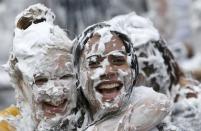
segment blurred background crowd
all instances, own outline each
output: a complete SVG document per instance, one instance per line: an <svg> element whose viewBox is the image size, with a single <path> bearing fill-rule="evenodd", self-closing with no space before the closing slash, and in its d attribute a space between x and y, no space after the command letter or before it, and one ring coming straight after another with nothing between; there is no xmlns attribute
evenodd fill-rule
<svg viewBox="0 0 201 131"><path fill-rule="evenodd" d="M140 15L151 19L155 26L159 31L161 35L167 42L168 46L172 51L178 61L183 70L189 74L189 76L195 77L196 79L201 80L201 56L200 52L201 48L201 0L16 0L0 0L0 66L6 63L8 58L12 43L14 28L15 16L30 5L37 3L41 3L52 9L56 16L56 24L57 24L66 31L71 39L75 38L82 30L88 26L101 21L108 20L117 15L129 13L133 11ZM14 90L11 86L8 75L1 66L0 71L0 110L10 105L15 103L15 95Z"/></svg>

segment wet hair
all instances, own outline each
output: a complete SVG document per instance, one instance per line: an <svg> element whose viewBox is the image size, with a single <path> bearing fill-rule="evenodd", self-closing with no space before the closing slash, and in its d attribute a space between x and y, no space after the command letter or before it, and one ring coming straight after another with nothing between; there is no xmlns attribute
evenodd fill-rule
<svg viewBox="0 0 201 131"><path fill-rule="evenodd" d="M169 90L171 90L172 86L172 85L177 84L179 83L179 79L183 76L184 76L184 74L180 67L179 66L173 55L166 45L165 41L161 38L160 40L156 41L152 41L152 42L157 49L158 49L162 56L164 60L164 64L168 65L167 66L167 73L169 74L170 80L170 85Z"/></svg>

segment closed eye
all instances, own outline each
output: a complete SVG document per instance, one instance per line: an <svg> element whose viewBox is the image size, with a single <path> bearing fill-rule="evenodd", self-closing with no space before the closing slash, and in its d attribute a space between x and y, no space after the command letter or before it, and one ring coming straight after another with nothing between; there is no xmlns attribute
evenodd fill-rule
<svg viewBox="0 0 201 131"><path fill-rule="evenodd" d="M95 68L100 67L100 63L102 62L104 58L99 55L95 55L91 56L87 58L88 62L88 66L91 68Z"/></svg>
<svg viewBox="0 0 201 131"><path fill-rule="evenodd" d="M98 61L89 61L89 64L88 64L90 68L96 68L100 66L100 62Z"/></svg>
<svg viewBox="0 0 201 131"><path fill-rule="evenodd" d="M35 79L35 83L37 86L41 86L48 82L48 78L44 78L40 77L42 78L37 78Z"/></svg>
<svg viewBox="0 0 201 131"><path fill-rule="evenodd" d="M60 78L60 79L65 80L73 77L73 75L69 74L67 74L61 77Z"/></svg>
<svg viewBox="0 0 201 131"><path fill-rule="evenodd" d="M115 65L122 65L126 63L126 57L124 56L115 56L113 55L109 58L111 63Z"/></svg>

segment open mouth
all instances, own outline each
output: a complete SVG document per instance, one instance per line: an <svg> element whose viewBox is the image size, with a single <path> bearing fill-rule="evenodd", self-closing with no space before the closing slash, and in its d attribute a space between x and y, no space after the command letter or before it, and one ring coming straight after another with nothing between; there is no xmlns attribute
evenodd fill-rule
<svg viewBox="0 0 201 131"><path fill-rule="evenodd" d="M123 85L121 82L117 81L104 81L106 82L101 82L101 83L97 85L96 89L102 96L102 101L104 102L108 101L106 102L112 101L116 98L115 97L119 95L120 93L120 91Z"/></svg>
<svg viewBox="0 0 201 131"><path fill-rule="evenodd" d="M44 102L42 103L42 107L46 117L50 118L51 117L55 116L57 114L61 114L65 113L67 103L67 99L63 100L59 105L53 105L52 103Z"/></svg>

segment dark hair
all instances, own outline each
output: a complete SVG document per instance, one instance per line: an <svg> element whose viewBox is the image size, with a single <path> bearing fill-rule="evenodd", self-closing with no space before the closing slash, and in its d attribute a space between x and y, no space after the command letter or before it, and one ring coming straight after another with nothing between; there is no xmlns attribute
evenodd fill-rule
<svg viewBox="0 0 201 131"><path fill-rule="evenodd" d="M153 42L155 47L158 49L162 56L166 65L168 66L167 71L170 77L171 82L170 85L169 89L170 91L173 84L177 84L179 81L180 77L184 76L184 74L178 64L170 50L167 47L165 41L161 38L160 40L156 41L151 41Z"/></svg>

